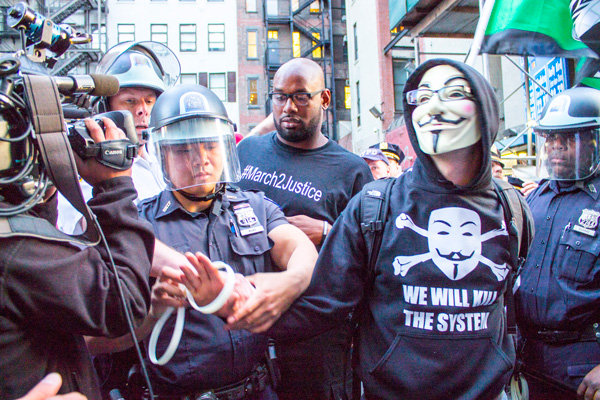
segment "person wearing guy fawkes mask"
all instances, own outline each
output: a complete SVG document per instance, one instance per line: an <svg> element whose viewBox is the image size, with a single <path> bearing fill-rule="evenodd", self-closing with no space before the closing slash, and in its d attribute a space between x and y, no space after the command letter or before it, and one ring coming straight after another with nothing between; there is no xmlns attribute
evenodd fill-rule
<svg viewBox="0 0 600 400"><path fill-rule="evenodd" d="M372 281L367 281L368 248L361 232L360 196L355 196L335 224L320 253L311 284L305 293L267 333L277 339L314 335L344 321L345 316L362 302L365 306L359 322L358 341L354 350L358 352L357 371L363 383L365 398L406 399L500 399L512 372L515 356L514 346L507 333L503 299L512 265L509 240L502 206L492 183L490 149L498 130L498 104L491 86L478 72L463 63L442 59L428 60L416 70L406 82L404 107L409 135L418 157L413 169L392 181L389 209ZM228 319L235 324L235 314Z"/></svg>
<svg viewBox="0 0 600 400"><path fill-rule="evenodd" d="M600 213L599 193L600 189L599 165L600 91L591 88L577 87L555 95L545 107L535 131L538 150L538 169L547 176L527 198L535 221L536 239L521 275L521 285L516 294L517 306L517 321L524 345L519 357L523 364L522 370L529 384L530 399L597 399L600 395L600 345L597 341L598 325L600 321L600 242L598 224Z"/></svg>

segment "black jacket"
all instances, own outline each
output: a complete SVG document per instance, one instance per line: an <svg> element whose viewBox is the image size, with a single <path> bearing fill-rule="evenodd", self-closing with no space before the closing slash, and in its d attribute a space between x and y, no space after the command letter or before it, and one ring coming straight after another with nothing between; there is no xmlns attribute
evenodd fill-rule
<svg viewBox="0 0 600 400"><path fill-rule="evenodd" d="M49 372L59 372L64 380L60 393L79 391L90 399L101 399L93 368L82 335L116 337L128 332L112 271L108 263L108 255L101 245L80 249L67 243L21 236L21 238L0 238L0 399L15 399L25 394ZM94 197L88 203L103 228L122 282L125 299L133 312L134 324L139 325L145 317L150 298L148 278L154 247L154 236L148 223L138 218L137 210L132 201L138 196L129 177L122 177L103 182L94 189Z"/></svg>
<svg viewBox="0 0 600 400"><path fill-rule="evenodd" d="M414 169L395 179L390 198L390 206L372 282L367 279L368 249L361 231L360 196L354 197L334 226L320 254L310 286L304 296L275 324L270 333L277 337L307 335L343 322L345 316L363 301L365 306L360 319L356 350L359 356L358 372L368 399L492 399L498 396L510 376L514 362L514 349L506 331L503 299L511 261L502 208L492 186L489 149L498 129L498 109L492 88L477 72L463 64L447 60L431 60L419 67L407 82L405 92L416 88L424 71L437 64L450 64L462 71L470 83L478 110L482 139L479 143L483 148L482 169L468 186L456 186L442 176L429 156L420 152L410 117L415 107L405 105L409 134L418 156Z"/></svg>

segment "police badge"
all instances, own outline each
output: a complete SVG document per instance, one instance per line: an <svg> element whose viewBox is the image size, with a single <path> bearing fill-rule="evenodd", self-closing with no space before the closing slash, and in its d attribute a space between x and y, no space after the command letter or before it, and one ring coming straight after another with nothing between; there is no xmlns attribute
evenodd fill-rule
<svg viewBox="0 0 600 400"><path fill-rule="evenodd" d="M579 216L578 225L573 226L573 230L593 237L597 234L595 231L598 226L598 221L600 217L600 212L593 210L587 209L583 209L580 218Z"/></svg>
<svg viewBox="0 0 600 400"><path fill-rule="evenodd" d="M240 230L240 234L243 236L264 231L264 227L260 224L257 217L254 212L253 208L248 204L243 204L236 207L238 209L234 209L234 213Z"/></svg>

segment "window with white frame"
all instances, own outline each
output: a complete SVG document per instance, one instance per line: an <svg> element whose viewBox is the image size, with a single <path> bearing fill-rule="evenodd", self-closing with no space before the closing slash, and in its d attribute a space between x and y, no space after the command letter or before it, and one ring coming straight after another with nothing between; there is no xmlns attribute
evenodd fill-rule
<svg viewBox="0 0 600 400"><path fill-rule="evenodd" d="M151 24L151 40L157 42L164 44L166 46L168 46L168 25L166 24Z"/></svg>
<svg viewBox="0 0 600 400"><path fill-rule="evenodd" d="M208 24L208 51L225 51L225 24Z"/></svg>
<svg viewBox="0 0 600 400"><path fill-rule="evenodd" d="M180 76L180 83L183 84L197 84L198 82L198 78L197 74L193 73L182 73Z"/></svg>
<svg viewBox="0 0 600 400"><path fill-rule="evenodd" d="M193 52L197 51L197 44L196 39L197 41L196 30L196 24L180 24L180 52Z"/></svg>
<svg viewBox="0 0 600 400"><path fill-rule="evenodd" d="M209 73L209 89L215 93L219 98L223 102L227 101L227 94L226 77L226 73Z"/></svg>
<svg viewBox="0 0 600 400"><path fill-rule="evenodd" d="M118 24L117 27L117 39L118 43L121 43L127 41L134 41L135 39L135 25L133 24Z"/></svg>

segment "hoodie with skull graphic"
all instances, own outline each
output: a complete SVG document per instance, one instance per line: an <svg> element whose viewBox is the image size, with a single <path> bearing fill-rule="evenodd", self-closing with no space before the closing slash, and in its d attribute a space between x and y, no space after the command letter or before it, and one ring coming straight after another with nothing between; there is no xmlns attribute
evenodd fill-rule
<svg viewBox="0 0 600 400"><path fill-rule="evenodd" d="M310 286L305 293L269 331L271 336L282 340L313 335L343 321L362 302L357 341L358 360L357 371L368 399L415 398L440 399L494 399L500 394L511 374L515 357L513 345L506 331L503 299L511 266L508 235L500 202L493 188L491 173L490 148L498 129L498 106L492 87L479 73L464 64L448 60L437 59L424 62L407 81L405 92L416 89L424 72L440 64L450 65L462 72L469 84L481 133L481 169L467 186L455 186L438 171L431 157L420 150L411 119L415 106L405 103L405 113L410 137L418 157L413 169L394 180L391 191L389 208L373 278L369 281L367 270L369 251L361 230L360 196L355 196L335 223L321 251Z"/></svg>

